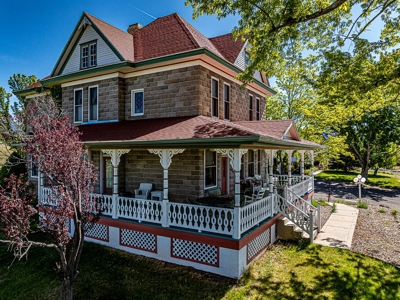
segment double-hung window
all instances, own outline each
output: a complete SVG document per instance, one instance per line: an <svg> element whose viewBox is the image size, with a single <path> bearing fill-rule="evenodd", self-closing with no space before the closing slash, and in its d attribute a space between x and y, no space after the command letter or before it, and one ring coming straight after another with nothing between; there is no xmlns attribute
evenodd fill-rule
<svg viewBox="0 0 400 300"><path fill-rule="evenodd" d="M98 86L91 86L90 88L89 86L88 99L88 114L89 112L88 119L90 121L97 121L98 119Z"/></svg>
<svg viewBox="0 0 400 300"><path fill-rule="evenodd" d="M249 120L252 121L253 119L253 96L251 95L249 95Z"/></svg>
<svg viewBox="0 0 400 300"><path fill-rule="evenodd" d="M93 67L97 65L97 46L96 42L89 42L91 43L86 43L81 45L81 67L82 69L90 67Z"/></svg>
<svg viewBox="0 0 400 300"><path fill-rule="evenodd" d="M74 121L75 123L79 123L83 121L83 89L81 88L79 89L75 89L74 92Z"/></svg>
<svg viewBox="0 0 400 300"><path fill-rule="evenodd" d="M241 158L241 165L240 174L240 178L243 178L241 179L245 178L245 155L242 155Z"/></svg>
<svg viewBox="0 0 400 300"><path fill-rule="evenodd" d="M219 105L219 83L217 79L212 78L211 83L211 97L212 95L211 104L211 116L214 117L218 117L219 115L218 111Z"/></svg>
<svg viewBox="0 0 400 300"><path fill-rule="evenodd" d="M32 158L31 161L31 177L38 177L38 172L39 174L38 169L37 162L36 160Z"/></svg>
<svg viewBox="0 0 400 300"><path fill-rule="evenodd" d="M253 177L255 175L254 168L255 161L254 156L254 151L252 150L248 150L248 175L249 177Z"/></svg>
<svg viewBox="0 0 400 300"><path fill-rule="evenodd" d="M138 89L136 90L132 90L131 93L131 115L133 116L137 116L144 115L144 90L142 89Z"/></svg>
<svg viewBox="0 0 400 300"><path fill-rule="evenodd" d="M217 186L217 157L216 152L213 152L209 150L205 150L205 173L204 171L205 177L205 188L208 188Z"/></svg>
<svg viewBox="0 0 400 300"><path fill-rule="evenodd" d="M226 120L230 120L230 85L226 84L224 84L224 96L223 94L224 100L224 119Z"/></svg>
<svg viewBox="0 0 400 300"><path fill-rule="evenodd" d="M256 98L256 120L259 121L260 119L260 99L258 98Z"/></svg>

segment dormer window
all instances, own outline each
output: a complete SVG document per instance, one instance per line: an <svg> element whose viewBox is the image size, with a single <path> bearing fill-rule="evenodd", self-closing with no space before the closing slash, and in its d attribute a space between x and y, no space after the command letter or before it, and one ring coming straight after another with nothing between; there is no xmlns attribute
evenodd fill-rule
<svg viewBox="0 0 400 300"><path fill-rule="evenodd" d="M89 42L91 43L86 43L81 45L81 67L82 69L96 66L97 64L97 46L96 42Z"/></svg>

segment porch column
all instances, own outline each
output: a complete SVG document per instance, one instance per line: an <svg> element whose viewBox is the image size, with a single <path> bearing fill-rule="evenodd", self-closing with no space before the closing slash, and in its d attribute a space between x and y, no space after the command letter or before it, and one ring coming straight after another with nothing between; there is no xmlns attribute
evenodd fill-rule
<svg viewBox="0 0 400 300"><path fill-rule="evenodd" d="M288 158L288 186L290 186L292 182L291 180L292 174L291 170L292 166L292 158L293 150L286 150L286 151Z"/></svg>
<svg viewBox="0 0 400 300"><path fill-rule="evenodd" d="M314 176L314 151L312 150L309 151L311 162L311 176Z"/></svg>
<svg viewBox="0 0 400 300"><path fill-rule="evenodd" d="M269 186L270 181L269 180L269 154L268 150L263 151L265 152L265 163L266 161L265 166L265 186Z"/></svg>
<svg viewBox="0 0 400 300"><path fill-rule="evenodd" d="M120 157L124 154L128 153L131 149L102 149L102 152L106 154L110 155L112 164L113 166L113 201L112 218L116 219L117 218L118 196L118 166L120 162Z"/></svg>
<svg viewBox="0 0 400 300"><path fill-rule="evenodd" d="M269 161L268 165L269 169L269 192L272 193L273 193L274 183L273 174L273 170L274 156L276 152L276 150L265 150L265 153L268 153L268 157Z"/></svg>
<svg viewBox="0 0 400 300"><path fill-rule="evenodd" d="M162 219L162 226L164 227L168 227L167 217L168 215L168 209L167 205L169 201L168 198L168 169L172 161L172 157L176 154L177 154L181 153L185 151L185 149L148 149L149 152L158 155L160 158L160 163L163 168L164 172L163 189L163 193L162 212L163 210Z"/></svg>
<svg viewBox="0 0 400 300"><path fill-rule="evenodd" d="M233 239L240 239L240 177L241 163L241 159L244 154L248 152L248 149L213 149L213 151L220 153L229 157L230 159L230 163L235 173L235 196L234 219L234 228Z"/></svg>
<svg viewBox="0 0 400 300"><path fill-rule="evenodd" d="M301 150L299 151L301 155L301 164L300 168L301 180L304 181L304 156L305 150Z"/></svg>
<svg viewBox="0 0 400 300"><path fill-rule="evenodd" d="M311 166L311 171L312 183L312 187L314 191L314 151L312 150L310 150Z"/></svg>

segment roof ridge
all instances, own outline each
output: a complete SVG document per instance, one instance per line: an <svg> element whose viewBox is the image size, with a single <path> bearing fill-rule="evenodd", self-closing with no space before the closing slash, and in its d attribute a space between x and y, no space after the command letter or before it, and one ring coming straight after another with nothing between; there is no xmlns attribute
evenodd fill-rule
<svg viewBox="0 0 400 300"><path fill-rule="evenodd" d="M114 28L123 33L127 35L131 35L129 33L115 26L110 24L110 23L104 21L86 12L83 13L86 14L89 18L93 18L109 26Z"/></svg>
<svg viewBox="0 0 400 300"><path fill-rule="evenodd" d="M196 47L200 47L200 45L187 26L188 24L179 14L175 12L175 13L171 14L175 17L182 28L188 36L190 40L194 45Z"/></svg>
<svg viewBox="0 0 400 300"><path fill-rule="evenodd" d="M209 40L217 38L228 35L233 35L231 31L230 33L228 33L216 36L208 38L209 39L211 39Z"/></svg>

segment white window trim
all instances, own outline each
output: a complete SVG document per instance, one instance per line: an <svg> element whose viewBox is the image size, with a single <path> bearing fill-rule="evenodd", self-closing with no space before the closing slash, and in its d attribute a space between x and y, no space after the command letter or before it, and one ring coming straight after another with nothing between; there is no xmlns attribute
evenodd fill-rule
<svg viewBox="0 0 400 300"><path fill-rule="evenodd" d="M144 115L144 106L145 102L144 95L144 89L134 89L136 90L131 90L131 116L140 116ZM138 92L143 92L143 113L135 113L134 94Z"/></svg>
<svg viewBox="0 0 400 300"><path fill-rule="evenodd" d="M223 86L223 98L224 106L223 104L224 112L223 110L224 116L224 120L230 121L231 117L231 113L230 115L231 109L231 85L229 83L225 83L224 81ZM225 86L228 86L229 90L229 101L225 101ZM229 104L229 110L228 115L229 113L229 118L227 119L225 118L226 114L225 107L225 102L228 102Z"/></svg>
<svg viewBox="0 0 400 300"><path fill-rule="evenodd" d="M98 85L88 86L88 122L97 121L99 120L99 87ZM97 118L96 120L92 120L91 118L90 111L90 96L91 98L90 92L91 88L97 88Z"/></svg>
<svg viewBox="0 0 400 300"><path fill-rule="evenodd" d="M31 157L30 162L30 169L31 167L30 172L31 178L38 178L39 172L39 168L37 168L38 172L37 171L38 175L32 175L33 173L33 160Z"/></svg>
<svg viewBox="0 0 400 300"><path fill-rule="evenodd" d="M86 69L91 68L97 66L98 53L97 40L94 40L80 44L81 49L80 50L80 69ZM94 44L96 45L96 52L95 57L96 55L95 64L93 65L92 66L91 61L90 46ZM87 61L87 65L85 68L83 65L83 47L87 47L88 49Z"/></svg>
<svg viewBox="0 0 400 300"><path fill-rule="evenodd" d="M78 89L74 89L73 102L73 106L74 108L73 113L73 117L74 123L79 124L83 122L83 102L84 104L83 98L84 94L83 93L83 88L76 88ZM76 106L75 101L75 92L78 91L79 89L82 93L82 108L81 121L76 121L75 118L75 110Z"/></svg>
<svg viewBox="0 0 400 300"><path fill-rule="evenodd" d="M215 77L211 76L211 88L210 92L211 96L211 109L210 114L211 112L211 117L215 118L219 118L219 79ZM212 88L212 84L213 80L217 81L218 85L217 90L217 109L216 116L213 116L213 99Z"/></svg>
<svg viewBox="0 0 400 300"><path fill-rule="evenodd" d="M257 122L259 120L261 120L261 102L259 97L256 97L256 118ZM257 114L259 117L257 120ZM257 103L258 105L258 111L257 108Z"/></svg>
<svg viewBox="0 0 400 300"><path fill-rule="evenodd" d="M252 106L252 110L251 108L252 114L252 119L250 120L250 118L249 117L249 121L251 121L255 120L254 119L254 98L253 94L249 94L248 99L248 103L249 107L248 108L248 116L250 117L250 99L251 97Z"/></svg>
<svg viewBox="0 0 400 300"><path fill-rule="evenodd" d="M205 149L204 152L204 185L204 189L206 190L212 188L214 188L218 186L218 154L213 151L212 151L209 149ZM205 173L206 175L206 151L208 150L215 153L216 159L216 166L215 164L216 170L215 169L216 174L216 185L212 186L206 186Z"/></svg>

